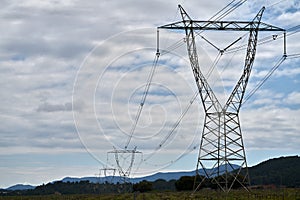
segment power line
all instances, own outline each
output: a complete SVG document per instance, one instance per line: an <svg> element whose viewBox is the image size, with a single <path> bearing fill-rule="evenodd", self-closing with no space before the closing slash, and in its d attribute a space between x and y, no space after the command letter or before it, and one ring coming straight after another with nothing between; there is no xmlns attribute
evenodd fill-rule
<svg viewBox="0 0 300 200"><path fill-rule="evenodd" d="M249 96L246 96L242 104L242 105L248 101L258 90L270 77L280 66L285 60L286 58L286 56L282 56L279 61L275 64L262 80L252 89L248 95Z"/></svg>
<svg viewBox="0 0 300 200"><path fill-rule="evenodd" d="M195 100L199 93L197 90L197 93L196 91L186 107L177 120L174 124L169 132L159 144L153 152L144 160L147 160L153 156L167 141L174 133L177 128L189 110L191 106Z"/></svg>
<svg viewBox="0 0 300 200"><path fill-rule="evenodd" d="M270 8L283 2L283 1L287 1L285 0L281 0L279 1L267 6L266 7Z"/></svg>
<svg viewBox="0 0 300 200"><path fill-rule="evenodd" d="M160 54L161 53L157 52L150 72L148 78L144 91L143 95L142 96L141 101L139 105L135 119L133 124L127 141L125 145L125 149L127 149L129 144L131 140L137 125L142 111L144 106L144 104L146 100L150 87L154 74L156 68L158 64L158 61Z"/></svg>
<svg viewBox="0 0 300 200"><path fill-rule="evenodd" d="M284 33L279 33L281 34L267 36L258 40L258 44L256 45L260 45L272 42L276 40L280 39L284 37ZM286 37L293 35L299 32L300 32L300 25L296 25L286 30L287 34L286 33ZM244 45L241 45L225 52L225 54L234 53L237 51L245 50L247 48L247 44L242 44Z"/></svg>
<svg viewBox="0 0 300 200"><path fill-rule="evenodd" d="M236 1L234 0L232 1L225 6L225 7L220 10L210 18L209 17L208 21L213 20L214 17L218 17L216 16L218 15L222 12L224 12L222 11L226 9L232 4L234 4L232 3Z"/></svg>
<svg viewBox="0 0 300 200"><path fill-rule="evenodd" d="M300 53L296 53L298 54L291 54L287 56L287 59L291 59L298 58L300 57Z"/></svg>
<svg viewBox="0 0 300 200"><path fill-rule="evenodd" d="M283 55L280 59L270 70L262 80L251 90L247 97L246 96L242 104L246 103L261 87L270 77L280 66L286 59L291 59L298 58L300 57L300 53L296 53L298 54ZM299 32L300 30L300 25L297 25L286 30L289 31L294 31L292 32L288 32L287 36L289 36ZM264 44L272 41L272 40L276 40L274 38L274 36L270 36L267 38L263 38L263 40L258 44ZM284 33L279 36L276 36L280 38L284 37ZM268 39L268 38L272 37L274 39L270 40Z"/></svg>
<svg viewBox="0 0 300 200"><path fill-rule="evenodd" d="M247 1L248 0L241 0L239 1L231 7L231 8L226 11L221 15L217 18L216 17L215 21L218 20L219 20L225 17L229 14L235 10Z"/></svg>

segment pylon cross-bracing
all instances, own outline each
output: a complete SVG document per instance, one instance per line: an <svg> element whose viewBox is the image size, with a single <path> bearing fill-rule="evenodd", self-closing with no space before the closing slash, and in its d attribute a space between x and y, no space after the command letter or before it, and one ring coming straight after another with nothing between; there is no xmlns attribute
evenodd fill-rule
<svg viewBox="0 0 300 200"><path fill-rule="evenodd" d="M187 50L192 70L205 112L205 116L203 130L200 145L199 155L197 161L197 174L200 167L204 170L203 176L195 176L194 192L195 191L208 184L207 181L214 185L219 187L223 191L228 192L237 184L248 190L249 180L245 151L240 124L239 113L255 57L256 52L257 40L259 31L284 31L286 30L261 22L262 15L265 9L264 7L261 9L252 21L201 21L193 20L179 4L179 9L183 20L181 21L158 27L161 29L171 29L184 30L186 35ZM195 39L195 31L205 31L203 30L220 31L249 31L248 46L242 74L224 106L222 106L202 73L199 65ZM284 55L285 53L285 44L284 46Z"/></svg>

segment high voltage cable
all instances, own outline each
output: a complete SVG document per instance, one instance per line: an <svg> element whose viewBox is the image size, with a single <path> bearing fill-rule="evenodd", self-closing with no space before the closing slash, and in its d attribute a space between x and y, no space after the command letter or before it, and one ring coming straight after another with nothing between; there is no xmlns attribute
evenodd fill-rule
<svg viewBox="0 0 300 200"><path fill-rule="evenodd" d="M161 164L159 165L147 162L147 159L148 159L153 156L147 156L149 157L143 161L146 163L146 164L154 166L160 166L165 165L166 168L167 166L167 164L175 163L176 162L184 157L189 154L197 148L198 145L199 147L199 144L193 144L195 145L191 145L187 148L186 148L185 152L180 155L180 156L173 160L169 161L165 164ZM151 155L154 154L153 152Z"/></svg>
<svg viewBox="0 0 300 200"><path fill-rule="evenodd" d="M210 21L211 20L218 15L224 10L228 7L234 2L236 1L234 0L232 1L228 4L222 9L220 10L210 18L207 20Z"/></svg>
<svg viewBox="0 0 300 200"><path fill-rule="evenodd" d="M296 53L298 54L291 54L287 56L287 59L291 59L298 58L300 57L300 53Z"/></svg>
<svg viewBox="0 0 300 200"><path fill-rule="evenodd" d="M153 152L143 161L145 161L149 159L162 147L173 134L174 133L176 129L179 125L186 114L189 110L191 106L195 100L199 93L198 90L197 93L196 91L186 107L177 120L174 124L169 132L159 144Z"/></svg>
<svg viewBox="0 0 300 200"><path fill-rule="evenodd" d="M267 7L269 8L281 3L282 2L287 0L281 0L279 1L274 3L270 5L266 6Z"/></svg>
<svg viewBox="0 0 300 200"><path fill-rule="evenodd" d="M248 101L270 77L280 66L286 59L300 58L300 52L299 54L283 55L280 59L270 70L266 75L250 92L245 98L242 104L242 105ZM260 41L258 44L259 45L267 43L277 39L277 38L281 38L285 36L284 35L282 32L282 34L278 36L277 35L275 39L274 36L269 36L262 39ZM287 34L286 36L289 36L299 32L300 30L300 25L297 25L286 30L289 31L296 30ZM272 39L268 39L271 37L272 37ZM236 51L232 51L234 52L238 51L237 49ZM239 50L241 50L240 48Z"/></svg>
<svg viewBox="0 0 300 200"><path fill-rule="evenodd" d="M235 4L229 9L224 13L216 19L213 21L219 20L225 17L229 14L235 10L247 1L248 0L241 0Z"/></svg>
<svg viewBox="0 0 300 200"><path fill-rule="evenodd" d="M209 78L215 68L219 61L222 56L222 54L223 53L219 52L212 65L208 71L207 76L207 80Z"/></svg>
<svg viewBox="0 0 300 200"><path fill-rule="evenodd" d="M160 54L157 52L154 60L153 63L150 73L148 77L147 84L146 84L142 98L133 124L131 130L129 134L129 137L125 145L125 149L127 149L130 142L132 138L133 134L135 130L141 114L144 104L146 100L147 95L149 91L150 86L153 78L156 67L157 67L158 61Z"/></svg>
<svg viewBox="0 0 300 200"><path fill-rule="evenodd" d="M280 58L280 59L271 69L261 81L255 86L245 98L245 99L242 104L242 105L250 99L248 98L251 98L258 90L269 78L279 67L284 61L286 58L286 56L285 55Z"/></svg>
<svg viewBox="0 0 300 200"><path fill-rule="evenodd" d="M164 55L168 53L173 51L178 48L184 44L184 39L181 39L171 45L165 49L161 51L161 55Z"/></svg>
<svg viewBox="0 0 300 200"><path fill-rule="evenodd" d="M295 25L297 26L292 27L286 30L289 31L294 31L296 28L296 30L299 29L300 27L300 25ZM298 32L300 30L296 31Z"/></svg>
<svg viewBox="0 0 300 200"><path fill-rule="evenodd" d="M300 53L296 54L291 54L286 56L282 56L281 58L274 66L258 84L253 88L245 99L243 103L243 104L253 96L257 91L270 77L280 66L286 59L289 59L300 58Z"/></svg>
<svg viewBox="0 0 300 200"><path fill-rule="evenodd" d="M261 45L264 44L280 39L284 37L284 33L280 33L282 34L267 36L259 40L257 45ZM286 37L293 35L299 32L300 32L300 25L298 25L293 27L292 27L286 30L287 32ZM245 50L247 48L247 44L245 44L234 48L224 53L226 54L233 53L237 51ZM289 32L292 31L294 32Z"/></svg>

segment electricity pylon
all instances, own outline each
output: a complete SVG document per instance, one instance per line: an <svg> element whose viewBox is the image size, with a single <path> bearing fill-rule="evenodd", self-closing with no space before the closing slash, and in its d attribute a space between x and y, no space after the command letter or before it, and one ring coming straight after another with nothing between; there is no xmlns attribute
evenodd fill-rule
<svg viewBox="0 0 300 200"><path fill-rule="evenodd" d="M115 168L105 167L100 169L99 177L99 179L102 174L101 172L103 172L104 178L105 178L105 182L110 183L110 184L113 183L115 176L116 170Z"/></svg>
<svg viewBox="0 0 300 200"><path fill-rule="evenodd" d="M114 154L117 166L118 171L121 179L122 179L123 183L128 183L128 180L130 177L131 170L133 165L136 154L141 154L142 156L142 152L136 150L136 146L133 150L121 149L122 150L117 150L114 146L114 150L112 151L107 152L107 154ZM121 165L120 160L119 156L122 156L122 159L123 161ZM127 160L128 164L127 162L127 167L123 166ZM129 158L129 160L126 159Z"/></svg>
<svg viewBox="0 0 300 200"><path fill-rule="evenodd" d="M261 20L265 7L261 9L252 21L203 21L193 20L179 4L182 21L177 22L158 27L164 29L184 30L186 35L187 50L192 70L201 99L205 113L204 125L200 145L199 155L197 161L197 168L196 172L199 173L199 166L204 170L204 176L200 176L201 180L197 183L195 177L194 191L196 191L205 184L207 179L216 185L225 192L229 192L234 185L238 184L248 190L249 180L246 158L239 118L239 113L255 57L256 52L257 40L259 31L284 31L286 30L261 22ZM205 31L203 30L220 31L249 31L248 46L244 66L242 74L234 88L225 105L221 105L202 72L199 64L195 39L195 31ZM285 44L284 46L284 55L285 53Z"/></svg>

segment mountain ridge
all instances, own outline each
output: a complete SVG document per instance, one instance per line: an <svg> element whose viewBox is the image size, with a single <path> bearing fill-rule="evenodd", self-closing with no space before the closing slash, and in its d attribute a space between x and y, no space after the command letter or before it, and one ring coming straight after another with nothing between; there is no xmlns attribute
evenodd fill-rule
<svg viewBox="0 0 300 200"><path fill-rule="evenodd" d="M296 156L290 156L274 158L264 161L258 164L248 168L252 185L272 184L277 183L274 185L285 185L291 187L299 186L300 182L300 158L297 154ZM161 179L166 180L164 181L177 180L183 176L195 176L195 170L191 171L171 172L160 172L147 176L134 178L130 178L129 181L133 183L137 183L144 180L152 182ZM73 182L88 181L94 183L103 183L107 182L112 183L122 183L122 178L118 176L109 176L107 177L64 177L63 179L59 180L52 181L52 183L60 181L63 182ZM4 189L7 190L24 190L33 189L37 186L17 184ZM199 174L203 176L203 169L199 169Z"/></svg>
<svg viewBox="0 0 300 200"><path fill-rule="evenodd" d="M36 187L28 184L17 184L12 186L11 186L5 189L6 190L12 190L10 191L19 190L28 190L33 189Z"/></svg>

